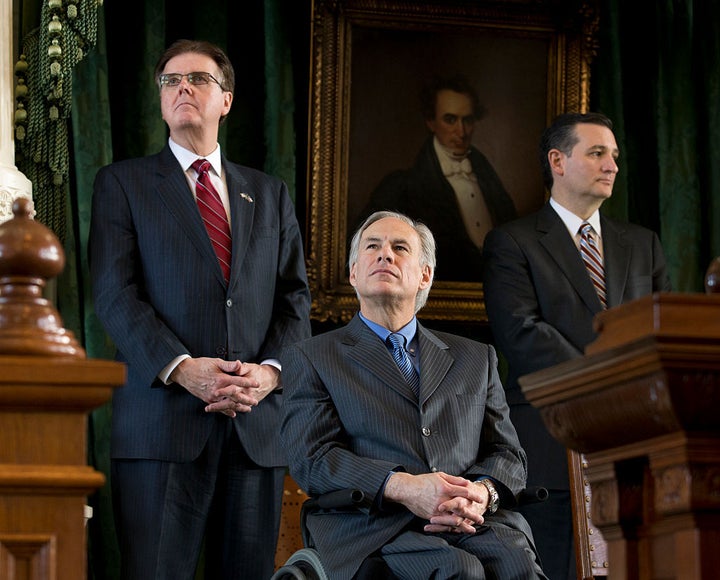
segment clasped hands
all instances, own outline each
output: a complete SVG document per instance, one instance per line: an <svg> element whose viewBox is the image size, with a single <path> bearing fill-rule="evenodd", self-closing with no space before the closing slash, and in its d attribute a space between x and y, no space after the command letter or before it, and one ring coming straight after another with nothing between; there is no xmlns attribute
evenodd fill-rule
<svg viewBox="0 0 720 580"><path fill-rule="evenodd" d="M185 359L175 368L170 376L170 380L182 386L192 394L206 403L205 412L219 412L234 418L237 413L247 413L279 385L280 371L272 365L261 365L236 361L227 361L222 359L201 357Z"/></svg>
<svg viewBox="0 0 720 580"><path fill-rule="evenodd" d="M384 498L404 505L415 515L430 522L424 526L424 531L432 533L444 532L472 534L476 532L475 526L485 523L483 515L488 506L489 496L486 488L462 477L454 476L443 472L415 475L403 472L392 473L386 485Z"/></svg>

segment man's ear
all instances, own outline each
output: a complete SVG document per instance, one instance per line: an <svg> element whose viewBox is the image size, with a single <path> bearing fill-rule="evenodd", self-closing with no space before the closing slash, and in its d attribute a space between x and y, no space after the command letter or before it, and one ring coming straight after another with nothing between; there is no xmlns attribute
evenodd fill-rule
<svg viewBox="0 0 720 580"><path fill-rule="evenodd" d="M564 175L564 162L566 157L564 153L557 149L551 149L548 153L548 157L549 165L553 173L560 175Z"/></svg>
<svg viewBox="0 0 720 580"><path fill-rule="evenodd" d="M427 288L432 281L432 270L429 265L425 265L422 270L422 272L419 287L420 290Z"/></svg>

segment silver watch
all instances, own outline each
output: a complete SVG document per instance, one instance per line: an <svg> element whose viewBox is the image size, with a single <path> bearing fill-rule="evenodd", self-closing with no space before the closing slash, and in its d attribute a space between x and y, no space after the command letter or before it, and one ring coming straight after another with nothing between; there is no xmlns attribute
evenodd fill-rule
<svg viewBox="0 0 720 580"><path fill-rule="evenodd" d="M486 510L486 515L491 515L495 513L499 507L500 500L499 495L495 486L492 481L488 478L484 478L476 482L482 484L487 490L489 495L488 504Z"/></svg>

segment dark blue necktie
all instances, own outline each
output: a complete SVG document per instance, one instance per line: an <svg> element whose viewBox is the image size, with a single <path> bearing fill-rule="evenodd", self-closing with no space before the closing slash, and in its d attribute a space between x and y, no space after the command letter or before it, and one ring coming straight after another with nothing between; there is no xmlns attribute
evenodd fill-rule
<svg viewBox="0 0 720 580"><path fill-rule="evenodd" d="M419 376L410 359L405 347L405 337L400 334L391 333L386 340L388 345L392 347L392 354L393 358L397 364L406 380L417 397L419 394Z"/></svg>

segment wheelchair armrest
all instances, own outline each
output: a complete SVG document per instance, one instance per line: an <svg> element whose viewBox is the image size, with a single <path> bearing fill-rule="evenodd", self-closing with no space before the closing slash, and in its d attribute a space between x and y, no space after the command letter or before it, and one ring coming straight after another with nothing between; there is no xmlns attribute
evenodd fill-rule
<svg viewBox="0 0 720 580"><path fill-rule="evenodd" d="M535 503L539 503L547 500L549 496L549 492L545 487L539 486L534 486L526 488L520 492L518 494L516 498L518 505L525 505Z"/></svg>
<svg viewBox="0 0 720 580"><path fill-rule="evenodd" d="M365 500L364 492L358 489L348 488L325 493L317 497L309 498L303 505L303 509L328 509L360 506Z"/></svg>
<svg viewBox="0 0 720 580"><path fill-rule="evenodd" d="M314 544L307 529L306 522L308 513L319 510L325 510L341 508L361 507L362 505L367 504L363 490L352 488L347 488L325 493L316 497L311 497L303 502L300 515L302 540L305 546L309 548L314 548Z"/></svg>

